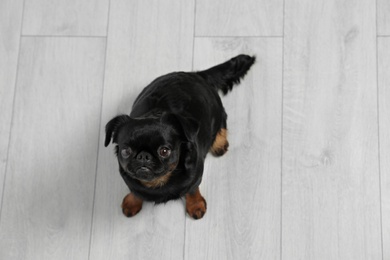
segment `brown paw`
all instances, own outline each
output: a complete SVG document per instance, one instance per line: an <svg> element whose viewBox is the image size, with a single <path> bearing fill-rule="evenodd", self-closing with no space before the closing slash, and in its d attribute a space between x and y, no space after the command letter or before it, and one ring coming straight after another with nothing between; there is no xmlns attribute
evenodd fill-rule
<svg viewBox="0 0 390 260"><path fill-rule="evenodd" d="M211 149L212 154L215 156L219 157L224 155L228 150L229 144L227 140L226 142L223 146L216 149Z"/></svg>
<svg viewBox="0 0 390 260"><path fill-rule="evenodd" d="M228 151L229 143L227 140L227 130L223 128L221 128L217 135L211 148L210 149L211 153L215 156L221 156L225 154Z"/></svg>
<svg viewBox="0 0 390 260"><path fill-rule="evenodd" d="M142 208L142 206L143 200L135 196L131 193L128 194L128 195L124 197L122 204L122 210L123 214L127 217L131 217L137 214Z"/></svg>
<svg viewBox="0 0 390 260"><path fill-rule="evenodd" d="M195 219L199 219L203 217L206 212L207 208L207 205L206 200L200 195L199 188L192 194L186 194L186 210L187 212L191 217Z"/></svg>

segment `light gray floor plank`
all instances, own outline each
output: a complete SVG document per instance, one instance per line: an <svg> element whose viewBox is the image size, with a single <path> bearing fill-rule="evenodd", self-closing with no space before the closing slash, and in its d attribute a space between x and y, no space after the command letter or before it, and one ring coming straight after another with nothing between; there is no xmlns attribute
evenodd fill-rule
<svg viewBox="0 0 390 260"><path fill-rule="evenodd" d="M6 162L8 153L8 148L13 107L14 90L15 86L19 48L19 43L21 31L21 27L23 6L23 0L5 0L0 2L0 82L0 210L3 191Z"/></svg>
<svg viewBox="0 0 390 260"><path fill-rule="evenodd" d="M390 73L390 38L378 38L378 70L379 102L379 109L380 143L380 154L381 170L382 214L383 253L384 255L383 259L390 259L390 159L390 138L389 134L390 130Z"/></svg>
<svg viewBox="0 0 390 260"><path fill-rule="evenodd" d="M81 1L77 0L26 0L23 27L23 35L45 35L76 36L106 36L108 16L109 0L85 0Z"/></svg>
<svg viewBox="0 0 390 260"><path fill-rule="evenodd" d="M282 259L382 259L381 246L380 206L379 185L377 94L376 74L375 15L375 1L310 1L292 0L286 1L285 18L285 40L284 49L285 61L284 76L283 139L282 236Z"/></svg>
<svg viewBox="0 0 390 260"><path fill-rule="evenodd" d="M389 93L390 41L385 37L378 39L378 66L380 147L378 152L378 125L375 67L375 31L380 35L390 35L389 0L367 1L337 1L286 0L283 140L280 144L281 86L280 60L282 39L225 39L217 36L281 36L283 32L283 0L270 1L238 0L220 1L196 1L121 0L112 2L104 102L101 108L102 75L105 39L25 37L23 41L18 74L17 69L23 0L1 0L0 9L0 197L2 193L4 175L7 170L3 208L0 217L0 259L89 259L116 259L261 259L281 258L286 259L382 259L381 247L383 243L383 259L390 259L390 184ZM257 54L258 62L240 86L223 99L229 115L230 151L222 158L207 157L202 192L208 201L208 211L203 220L194 221L185 216L184 201L177 201L157 206L147 203L139 215L129 220L121 215L120 205L123 197L128 191L118 172L112 146L103 148L104 125L113 115L129 112L131 104L141 89L155 77L170 71L191 69L194 28L196 34L195 69L203 69L243 51ZM107 36L109 0L64 1L26 0L22 34L45 36ZM98 140L100 138L94 216L92 206ZM280 167L283 170L282 220L280 214ZM15 83L17 87L13 126L11 121ZM380 187L382 201L382 244L380 230ZM283 162L280 166L280 146L284 147ZM91 216L93 221L91 245L89 249ZM99 134L100 109L104 109ZM379 154L381 177L379 181Z"/></svg>
<svg viewBox="0 0 390 260"><path fill-rule="evenodd" d="M207 202L208 209L203 219L195 221L187 217L186 224L186 244L185 259L280 259L280 215L281 139L282 39L250 38L252 39L202 38L195 41L195 69L203 69L217 64L241 53L256 55L257 61L241 84L225 97L222 100L228 115L228 126L229 134L228 139L230 143L229 152L221 158L207 157L203 180L200 189Z"/></svg>
<svg viewBox="0 0 390 260"><path fill-rule="evenodd" d="M204 0L197 0L196 5L196 36L279 36L283 35L283 0L275 0L271 1L263 0L216 0L212 1Z"/></svg>
<svg viewBox="0 0 390 260"><path fill-rule="evenodd" d="M48 38L33 38L29 37L22 40L15 106L3 206L0 225L0 259L84 259L88 258L93 198L101 99L102 95L105 41L100 39Z"/></svg>
<svg viewBox="0 0 390 260"><path fill-rule="evenodd" d="M194 1L133 1L119 0L111 3L106 74L99 151L99 157L91 251L91 259L167 259L179 259L183 258L184 241L185 209L182 201L173 201L163 205L155 206L151 203L144 203L143 208L137 216L129 219L123 216L120 207L123 197L129 192L118 171L118 164L113 152L113 144L107 148L103 147L104 126L110 119L120 113L129 113L133 102L142 89L157 76L177 70L191 70L192 60L192 52L194 9Z"/></svg>
<svg viewBox="0 0 390 260"><path fill-rule="evenodd" d="M377 24L378 28L377 29L378 35L385 35L390 36L390 1L388 0L377 0Z"/></svg>

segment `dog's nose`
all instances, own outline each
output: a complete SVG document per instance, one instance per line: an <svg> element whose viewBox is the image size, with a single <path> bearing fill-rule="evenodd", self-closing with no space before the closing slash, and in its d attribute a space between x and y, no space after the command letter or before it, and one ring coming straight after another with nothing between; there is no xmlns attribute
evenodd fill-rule
<svg viewBox="0 0 390 260"><path fill-rule="evenodd" d="M150 161L152 156L150 156L152 155L146 152L142 152L137 155L137 160L140 162L145 163L143 162L148 162Z"/></svg>

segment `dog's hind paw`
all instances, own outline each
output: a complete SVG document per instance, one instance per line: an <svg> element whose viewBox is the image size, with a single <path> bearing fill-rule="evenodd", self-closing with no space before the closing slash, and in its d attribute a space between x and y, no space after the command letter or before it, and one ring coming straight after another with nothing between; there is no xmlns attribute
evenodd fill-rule
<svg viewBox="0 0 390 260"><path fill-rule="evenodd" d="M210 150L213 155L218 157L223 155L228 151L229 143L227 139L227 131L225 128L221 128L217 135L211 148L210 149Z"/></svg>

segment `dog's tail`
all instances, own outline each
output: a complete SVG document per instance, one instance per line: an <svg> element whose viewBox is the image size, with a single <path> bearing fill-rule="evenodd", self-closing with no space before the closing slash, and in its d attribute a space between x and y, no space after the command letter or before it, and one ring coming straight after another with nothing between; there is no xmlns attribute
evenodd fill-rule
<svg viewBox="0 0 390 260"><path fill-rule="evenodd" d="M206 70L198 72L196 72L206 80L206 81L217 89L222 91L224 95L233 89L233 85L240 83L240 81L245 75L250 68L254 63L256 58L253 56L245 55L241 54L223 63Z"/></svg>

